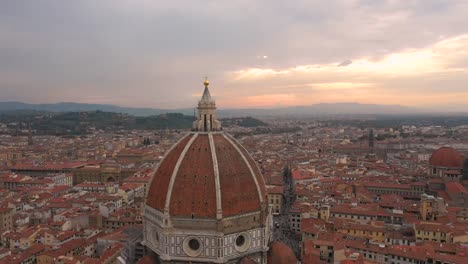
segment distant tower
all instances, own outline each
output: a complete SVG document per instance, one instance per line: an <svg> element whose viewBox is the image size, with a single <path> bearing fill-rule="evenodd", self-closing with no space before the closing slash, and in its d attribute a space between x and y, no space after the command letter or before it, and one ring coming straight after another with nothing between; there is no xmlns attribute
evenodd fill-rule
<svg viewBox="0 0 468 264"><path fill-rule="evenodd" d="M197 108L198 112L197 120L193 124L193 129L196 131L206 131L204 132L213 131L217 131L221 130L221 123L217 120L216 111L216 105L214 100L211 96L208 88L209 82L206 77L204 83L205 88L201 99L198 104Z"/></svg>
<svg viewBox="0 0 468 264"><path fill-rule="evenodd" d="M31 126L29 122L28 127L28 145L31 145L29 146L33 145L33 140Z"/></svg>
<svg viewBox="0 0 468 264"><path fill-rule="evenodd" d="M368 141L369 149L370 147L373 151L374 147L374 133L372 127L369 131L368 138L369 143Z"/></svg>

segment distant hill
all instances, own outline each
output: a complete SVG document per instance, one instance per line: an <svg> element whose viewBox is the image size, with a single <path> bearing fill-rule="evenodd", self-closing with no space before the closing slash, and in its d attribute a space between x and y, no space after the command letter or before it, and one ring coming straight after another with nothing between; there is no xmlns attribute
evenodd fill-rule
<svg viewBox="0 0 468 264"><path fill-rule="evenodd" d="M221 120L222 122L223 127L239 126L244 127L251 127L268 126L268 124L262 121L255 118L249 117L245 117L243 118L225 118Z"/></svg>
<svg viewBox="0 0 468 264"><path fill-rule="evenodd" d="M306 116L329 115L396 115L415 114L430 113L419 109L395 105L362 104L358 103L322 103L308 106L300 106L279 108L265 109L250 108L242 109L219 109L219 117L267 116ZM163 109L122 107L113 105L101 104L87 104L67 102L51 104L29 104L21 102L0 102L0 112L24 110L30 110L50 112L64 112L101 111L108 112L123 113L138 116L147 116L158 115L168 113L180 113L186 115L193 115L193 109L188 108L180 109Z"/></svg>
<svg viewBox="0 0 468 264"><path fill-rule="evenodd" d="M224 109L220 110L220 115L228 117L245 116L312 116L335 115L403 115L425 113L419 109L395 105L383 105L371 104L349 103L321 103L308 106L297 106L280 108L262 109Z"/></svg>
<svg viewBox="0 0 468 264"><path fill-rule="evenodd" d="M0 113L0 123L8 124L10 131L15 131L29 129L29 125L36 134L61 135L73 135L86 134L93 130L117 131L120 130L141 130L176 129L190 129L195 119L193 116L189 116L178 113L168 113L150 116L137 116L126 114L110 112L98 111L64 112L41 112L30 110L16 110ZM259 120L249 117L230 119L231 124L246 127L250 127L265 126L266 124Z"/></svg>
<svg viewBox="0 0 468 264"><path fill-rule="evenodd" d="M20 102L0 102L0 112L12 111L25 110L31 110L49 112L77 112L100 111L107 112L124 113L137 116L146 116L157 115L174 112L180 113L188 115L193 115L193 109L183 109L171 110L165 109L143 108L122 107L113 105L103 104L85 104L81 103L65 102L50 104L31 104Z"/></svg>
<svg viewBox="0 0 468 264"><path fill-rule="evenodd" d="M93 130L117 131L120 130L137 130L174 129L184 129L191 128L194 118L193 116L189 116L178 113L170 113L147 117L135 116L127 114L99 111L65 112L56 113L46 112L20 112L18 110L13 112L7 112L0 114L0 122L7 124L12 131L31 128L37 134L60 135L73 135L86 134Z"/></svg>

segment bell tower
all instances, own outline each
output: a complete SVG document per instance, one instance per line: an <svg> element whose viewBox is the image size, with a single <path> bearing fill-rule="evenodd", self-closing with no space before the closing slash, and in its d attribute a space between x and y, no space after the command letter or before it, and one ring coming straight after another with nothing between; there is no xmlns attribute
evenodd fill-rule
<svg viewBox="0 0 468 264"><path fill-rule="evenodd" d="M214 99L212 98L208 88L209 82L206 77L204 83L205 88L201 99L198 103L197 112L198 112L197 119L193 124L193 129L197 131L206 132L213 131L217 131L221 130L221 121L217 120L216 111L216 105Z"/></svg>

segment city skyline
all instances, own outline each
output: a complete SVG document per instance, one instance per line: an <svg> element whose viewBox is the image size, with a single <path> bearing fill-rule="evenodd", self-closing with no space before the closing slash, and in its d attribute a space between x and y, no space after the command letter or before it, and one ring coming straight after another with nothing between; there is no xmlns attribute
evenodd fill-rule
<svg viewBox="0 0 468 264"><path fill-rule="evenodd" d="M399 264L468 263L468 18L468 0L232 0L78 0L5 0L0 2L0 263L63 264L193 264L311 264L324 263L355 264L384 263Z"/></svg>
<svg viewBox="0 0 468 264"><path fill-rule="evenodd" d="M0 34L2 38L0 45L0 88L2 101L21 101L33 103L69 102L111 104L132 107L169 108L184 108L193 106L201 95L203 78L207 74L212 84L211 91L221 108L264 108L342 102L355 102L369 104L397 104L411 107L468 111L468 30L468 22L464 16L468 11L468 3L461 1L337 1L326 2L296 1L284 4L279 1L238 1L234 3L215 1L204 1L188 6L186 2L138 1L80 1L68 2L40 1L7 1L0 4Z"/></svg>

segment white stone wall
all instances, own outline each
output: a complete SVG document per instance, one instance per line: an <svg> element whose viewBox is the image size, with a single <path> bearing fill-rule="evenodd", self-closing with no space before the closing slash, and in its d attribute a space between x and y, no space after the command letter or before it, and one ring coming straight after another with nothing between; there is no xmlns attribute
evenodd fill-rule
<svg viewBox="0 0 468 264"><path fill-rule="evenodd" d="M185 261L198 261L202 262L207 261L227 262L247 256L255 255L264 252L268 251L269 235L269 226L256 228L230 234L225 234L211 230L176 229L170 226L170 221L160 212L147 206L145 211L144 234L144 243L164 261L176 260ZM189 246L189 240L196 239L199 244L199 250L192 250ZM240 246L235 243L238 236L244 236L244 241ZM261 255L254 258L259 258L257 263L263 263Z"/></svg>

